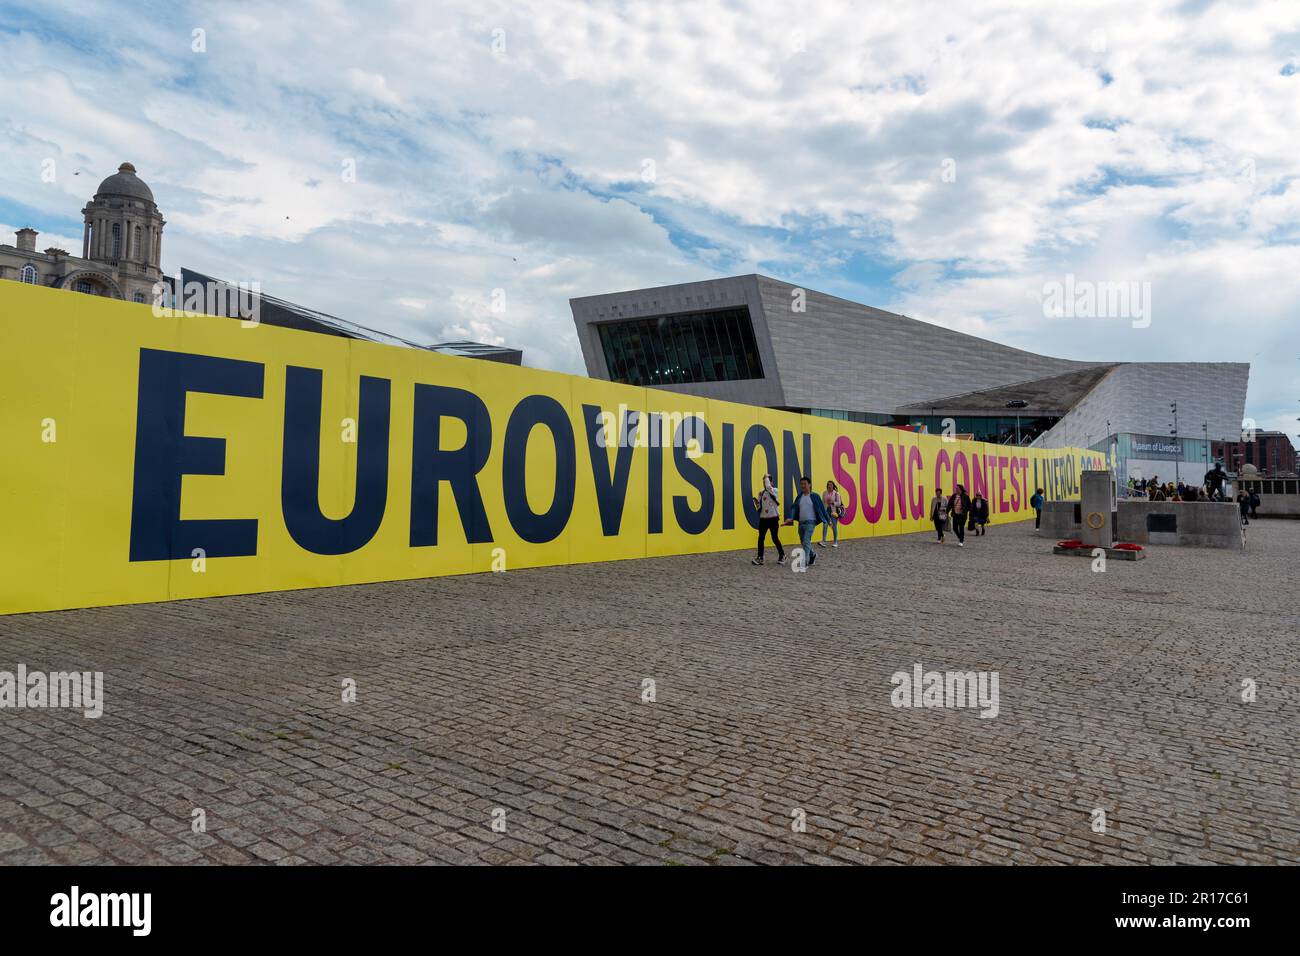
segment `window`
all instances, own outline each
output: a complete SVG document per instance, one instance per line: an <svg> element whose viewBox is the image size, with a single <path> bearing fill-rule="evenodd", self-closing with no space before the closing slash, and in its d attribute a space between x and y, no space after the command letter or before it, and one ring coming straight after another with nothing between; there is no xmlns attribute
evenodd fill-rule
<svg viewBox="0 0 1300 956"><path fill-rule="evenodd" d="M90 281L83 279L73 283L73 291L90 294L95 294L95 289L93 285Z"/></svg>
<svg viewBox="0 0 1300 956"><path fill-rule="evenodd" d="M133 301L137 303L146 303L146 297L144 293L140 291L136 291L132 297Z"/></svg>
<svg viewBox="0 0 1300 956"><path fill-rule="evenodd" d="M22 267L20 274L20 282L28 284L37 284L37 272L34 266L27 264Z"/></svg>
<svg viewBox="0 0 1300 956"><path fill-rule="evenodd" d="M693 312L598 324L598 332L611 381L643 386L737 380L762 378L764 373L748 309L740 308Z"/></svg>
<svg viewBox="0 0 1300 956"><path fill-rule="evenodd" d="M122 231L120 223L113 223L111 231L111 259L120 259L122 243Z"/></svg>

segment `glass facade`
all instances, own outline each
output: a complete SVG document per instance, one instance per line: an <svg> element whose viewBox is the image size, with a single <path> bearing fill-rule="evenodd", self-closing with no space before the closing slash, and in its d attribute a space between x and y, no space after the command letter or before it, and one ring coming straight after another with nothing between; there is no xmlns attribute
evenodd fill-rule
<svg viewBox="0 0 1300 956"><path fill-rule="evenodd" d="M896 416L886 414L855 412L831 409L811 408L807 409L786 409L786 410L835 420L889 426L897 425Z"/></svg>
<svg viewBox="0 0 1300 956"><path fill-rule="evenodd" d="M957 416L952 419L955 423L954 431L958 434L971 434L974 440L1003 444L1015 444L1017 433L1022 444L1027 444L1058 421L1060 419L1022 416L1018 419L1014 416ZM945 416L912 416L908 424L925 426L930 434L944 434Z"/></svg>
<svg viewBox="0 0 1300 956"><path fill-rule="evenodd" d="M1113 469L1120 484L1125 485L1131 480L1135 482L1156 477L1162 481L1184 481L1195 486L1202 484L1204 476L1214 465L1210 444L1201 439L1178 436L1120 433L1113 437L1116 458ZM1110 451L1103 443L1093 448Z"/></svg>
<svg viewBox="0 0 1300 956"><path fill-rule="evenodd" d="M726 381L763 378L763 370L748 309L741 307L603 323L597 325L610 381L640 386Z"/></svg>

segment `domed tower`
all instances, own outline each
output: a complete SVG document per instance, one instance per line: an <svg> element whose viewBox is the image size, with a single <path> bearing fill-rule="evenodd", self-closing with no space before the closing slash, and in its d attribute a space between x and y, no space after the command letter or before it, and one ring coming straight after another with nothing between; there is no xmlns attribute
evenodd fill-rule
<svg viewBox="0 0 1300 956"><path fill-rule="evenodd" d="M112 291L112 283L103 283L105 290L83 288L78 291L92 291L111 295L116 291L125 299L144 302L151 301L153 285L163 277L160 265L162 232L165 224L149 187L138 177L132 163L122 163L116 173L103 180L93 198L82 210L85 222L82 258L101 264L118 288ZM96 282L96 274L88 274L79 280L84 284Z"/></svg>

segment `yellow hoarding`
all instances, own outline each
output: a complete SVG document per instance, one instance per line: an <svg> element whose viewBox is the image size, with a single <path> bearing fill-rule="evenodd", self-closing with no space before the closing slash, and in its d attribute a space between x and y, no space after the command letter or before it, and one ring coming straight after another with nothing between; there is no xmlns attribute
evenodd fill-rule
<svg viewBox="0 0 1300 956"><path fill-rule="evenodd" d="M1077 498L1080 470L1105 466L1103 455L1080 449L1043 450L956 441L421 351L205 316L158 316L149 306L0 281L0 505L4 510L0 572L0 613L144 602L753 547L757 517L751 501L763 472L773 473L784 511L806 473L818 492L835 479L848 506L840 534L848 538L925 530L933 488L959 482L988 496L994 524L1032 515L1028 497L1041 486L1049 500Z"/></svg>

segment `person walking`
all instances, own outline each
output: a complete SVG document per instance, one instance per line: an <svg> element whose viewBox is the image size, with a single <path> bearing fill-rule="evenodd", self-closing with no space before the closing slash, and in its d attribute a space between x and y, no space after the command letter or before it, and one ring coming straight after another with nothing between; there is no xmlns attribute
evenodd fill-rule
<svg viewBox="0 0 1300 956"><path fill-rule="evenodd" d="M806 476L800 479L800 493L790 505L787 514L787 524L798 524L800 540L805 557L805 568L812 568L816 558L812 548L812 536L817 524L825 523L828 518L822 497L811 492L811 479Z"/></svg>
<svg viewBox="0 0 1300 956"><path fill-rule="evenodd" d="M983 536L986 532L986 528L989 518L989 509L987 500L978 491L971 502L971 528L977 536Z"/></svg>
<svg viewBox="0 0 1300 956"><path fill-rule="evenodd" d="M1250 514L1250 518L1257 519L1257 510L1261 502L1260 496L1257 490L1252 489L1249 494Z"/></svg>
<svg viewBox="0 0 1300 956"><path fill-rule="evenodd" d="M958 484L954 493L949 498L947 503L953 529L958 539L958 547L964 547L965 529L971 513L971 500L963 486Z"/></svg>
<svg viewBox="0 0 1300 956"><path fill-rule="evenodd" d="M1239 508L1241 523L1244 526L1249 525L1249 518L1250 500L1248 495L1243 490L1237 494L1237 501Z"/></svg>
<svg viewBox="0 0 1300 956"><path fill-rule="evenodd" d="M764 564L765 548L765 539L769 532L778 553L778 565L783 565L785 561L785 551L779 539L780 515L779 503L770 474L762 476L763 488L757 497L752 499L754 505L759 514L757 555L752 562L756 567Z"/></svg>
<svg viewBox="0 0 1300 956"><path fill-rule="evenodd" d="M938 543L943 544L945 537L945 528L947 523L948 511L947 501L942 495L942 489L936 487L934 496L930 505L930 518L936 530Z"/></svg>
<svg viewBox="0 0 1300 956"><path fill-rule="evenodd" d="M1039 533L1042 512L1045 502L1045 498L1042 488L1037 488L1034 494L1031 498L1030 503L1035 511L1035 532Z"/></svg>
<svg viewBox="0 0 1300 956"><path fill-rule="evenodd" d="M827 516L827 521L822 527L822 534L819 546L825 549L828 529L832 532L834 537L832 548L838 548L838 525L844 511L843 500L834 481L827 481L826 489L822 496L824 506Z"/></svg>

